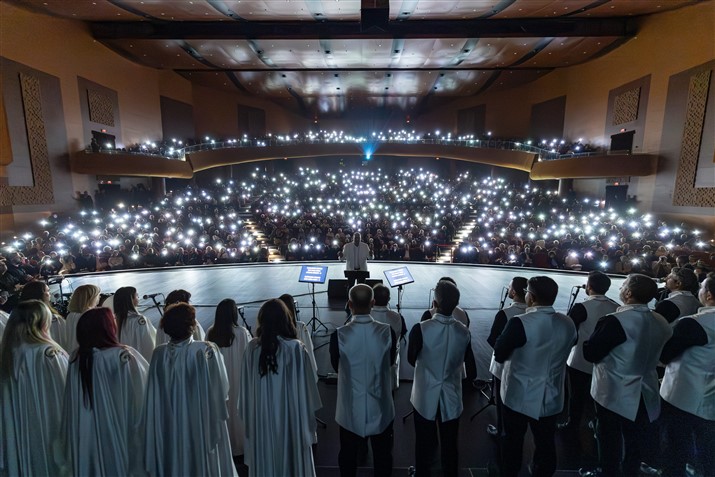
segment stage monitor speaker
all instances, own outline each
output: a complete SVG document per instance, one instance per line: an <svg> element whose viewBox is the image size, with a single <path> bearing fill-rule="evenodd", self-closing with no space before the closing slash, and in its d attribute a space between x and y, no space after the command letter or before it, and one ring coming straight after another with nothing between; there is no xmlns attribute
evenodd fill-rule
<svg viewBox="0 0 715 477"><path fill-rule="evenodd" d="M343 299L347 300L348 296L348 289L347 291L348 279L329 279L328 282L328 298L337 299ZM365 283L369 286L373 287L377 284L382 284L384 280L380 279L366 279Z"/></svg>
<svg viewBox="0 0 715 477"><path fill-rule="evenodd" d="M330 279L328 282L328 298L347 299L347 289L348 279Z"/></svg>

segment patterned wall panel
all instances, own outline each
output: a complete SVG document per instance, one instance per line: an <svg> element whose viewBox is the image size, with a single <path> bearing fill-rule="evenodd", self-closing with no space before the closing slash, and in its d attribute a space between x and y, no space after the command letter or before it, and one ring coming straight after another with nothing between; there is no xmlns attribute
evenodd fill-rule
<svg viewBox="0 0 715 477"><path fill-rule="evenodd" d="M614 102L614 108L613 125L617 125L632 122L638 119L638 111L641 92L641 88L637 87L617 95Z"/></svg>
<svg viewBox="0 0 715 477"><path fill-rule="evenodd" d="M88 88L87 92L89 111L90 120L96 123L102 124L113 127L115 126L115 120L112 99L107 95L100 92Z"/></svg>
<svg viewBox="0 0 715 477"><path fill-rule="evenodd" d="M699 155L709 91L712 71L707 70L696 74L691 77L689 86L685 117L685 121L678 169L673 197L673 205L680 206L715 207L715 187L695 188L695 181Z"/></svg>
<svg viewBox="0 0 715 477"><path fill-rule="evenodd" d="M26 128L30 154L30 161L32 169L33 186L13 186L0 188L0 206L16 205L47 204L54 203L54 198L52 178L49 160L49 153L42 108L42 100L40 82L39 78L20 72L19 77L21 88Z"/></svg>

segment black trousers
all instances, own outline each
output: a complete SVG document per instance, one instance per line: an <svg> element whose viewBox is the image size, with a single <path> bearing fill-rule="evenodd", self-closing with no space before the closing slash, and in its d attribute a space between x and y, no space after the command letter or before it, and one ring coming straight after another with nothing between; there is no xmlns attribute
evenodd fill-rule
<svg viewBox="0 0 715 477"><path fill-rule="evenodd" d="M709 421L680 409L661 399L662 407L662 423L667 431L667 454L664 461L665 465L664 474L669 477L684 477L686 463L694 464L703 476L715 475L715 421Z"/></svg>
<svg viewBox="0 0 715 477"><path fill-rule="evenodd" d="M501 441L502 468L501 477L517 477L521 468L524 438L528 426L532 431L535 447L532 462L532 475L536 477L552 476L556 470L557 460L555 442L557 415L543 417L535 419L515 411L504 404L502 412L504 429Z"/></svg>
<svg viewBox="0 0 715 477"><path fill-rule="evenodd" d="M416 442L415 448L416 458L416 477L428 477L431 473L431 468L435 452L438 446L438 437L439 441L442 471L443 477L456 477L458 472L458 440L459 418L442 422L439 409L435 420L429 420L422 416L415 410L414 415Z"/></svg>
<svg viewBox="0 0 715 477"><path fill-rule="evenodd" d="M379 434L365 437L360 436L340 426L340 449L338 458L341 477L352 477L356 476L358 455L359 451L369 440L373 451L373 461L374 475L381 477L391 476L393 464L393 457L392 453L394 436L393 435L393 422L390 423L384 431Z"/></svg>
<svg viewBox="0 0 715 477"><path fill-rule="evenodd" d="M600 465L603 475L608 477L629 476L637 476L643 456L647 451L649 444L654 442L650 435L655 427L650 423L643 399L641 398L635 421L630 420L602 406L596 402L595 406L597 419L596 432Z"/></svg>
<svg viewBox="0 0 715 477"><path fill-rule="evenodd" d="M593 409L593 400L590 394L592 375L581 371L567 365L568 399L568 418L570 425L578 430L585 411L590 414L589 411Z"/></svg>

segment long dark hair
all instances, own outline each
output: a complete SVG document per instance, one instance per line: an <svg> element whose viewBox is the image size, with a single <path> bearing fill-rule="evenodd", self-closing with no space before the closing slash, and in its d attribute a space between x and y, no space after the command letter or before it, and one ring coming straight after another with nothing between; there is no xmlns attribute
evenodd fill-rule
<svg viewBox="0 0 715 477"><path fill-rule="evenodd" d="M120 336L124 324L128 316L129 312L137 312L137 311L134 305L133 298L137 291L135 287L128 286L130 287L120 287L115 293L113 300L113 306L117 324L117 336Z"/></svg>
<svg viewBox="0 0 715 477"><path fill-rule="evenodd" d="M277 361L277 353L279 345L278 337L282 337L295 340L297 336L295 326L292 324L289 311L285 304L280 299L271 299L264 303L259 310L257 319L258 323L256 334L260 342L261 348L259 360L259 372L261 376L265 376L269 371L275 374L278 374Z"/></svg>
<svg viewBox="0 0 715 477"><path fill-rule="evenodd" d="M20 302L30 300L40 300L48 306L53 315L59 315L59 312L50 304L52 303L45 302L44 293L47 286L44 281L33 280L24 285L21 291L19 299Z"/></svg>
<svg viewBox="0 0 715 477"><path fill-rule="evenodd" d="M292 324L297 327L297 316L294 297L288 293L282 295L277 299L281 300L285 304L289 311Z"/></svg>
<svg viewBox="0 0 715 477"><path fill-rule="evenodd" d="M220 348L230 347L235 338L233 328L238 326L238 312L236 302L232 299L227 298L221 301L216 308L214 324L207 333L206 340L216 343Z"/></svg>
<svg viewBox="0 0 715 477"><path fill-rule="evenodd" d="M112 312L109 308L93 308L82 314L77 324L76 332L79 348L74 360L79 360L79 365L83 394L83 398L85 405L92 409L93 389L92 380L93 348L103 349L111 347L122 347L117 338L116 321Z"/></svg>

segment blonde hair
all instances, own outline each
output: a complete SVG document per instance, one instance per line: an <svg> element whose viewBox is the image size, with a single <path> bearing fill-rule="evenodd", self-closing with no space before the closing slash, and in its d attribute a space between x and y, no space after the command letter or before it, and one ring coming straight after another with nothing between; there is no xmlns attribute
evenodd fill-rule
<svg viewBox="0 0 715 477"><path fill-rule="evenodd" d="M33 344L39 344L43 343L55 346L56 348L61 349L59 345L53 341L49 334L49 328L52 317L49 307L40 300L27 300L18 304L11 313L5 329L0 348L0 376L7 379L12 374L13 366L13 356L14 350L24 343Z"/></svg>
<svg viewBox="0 0 715 477"><path fill-rule="evenodd" d="M94 285L89 284L80 286L72 293L68 307L68 312L77 312L82 313L94 306L96 300L100 294L100 288Z"/></svg>

